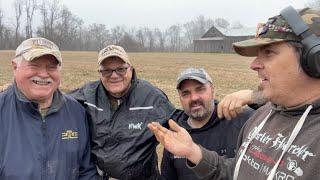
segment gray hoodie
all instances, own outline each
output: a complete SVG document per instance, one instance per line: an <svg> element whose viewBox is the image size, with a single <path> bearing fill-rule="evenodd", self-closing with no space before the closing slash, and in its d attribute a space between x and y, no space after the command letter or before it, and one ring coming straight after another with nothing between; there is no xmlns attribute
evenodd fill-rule
<svg viewBox="0 0 320 180"><path fill-rule="evenodd" d="M269 103L256 111L254 115L249 119L239 135L238 144L238 149L236 159L225 159L221 157L215 152L202 148L203 158L199 164L195 166L188 164L191 169L199 176L204 179L232 179L235 165L238 159L254 129L258 126L269 113L272 110L271 114L266 123L258 134L257 134L248 147L243 157L239 171L238 180L243 180L252 179L259 180L266 179L277 161L286 145L291 134L298 121L309 105L305 105L287 109ZM320 172L317 170L320 163L320 143L317 142L320 140L320 100L316 100L312 105L313 107L309 113L299 133L282 158L275 174L274 179L302 179L313 180L320 179Z"/></svg>

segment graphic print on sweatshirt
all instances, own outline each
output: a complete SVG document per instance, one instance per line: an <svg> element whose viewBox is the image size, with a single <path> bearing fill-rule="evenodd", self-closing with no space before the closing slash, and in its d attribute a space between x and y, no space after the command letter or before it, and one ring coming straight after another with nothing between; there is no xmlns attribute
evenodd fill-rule
<svg viewBox="0 0 320 180"><path fill-rule="evenodd" d="M272 134L262 131L256 135L255 139L251 142L244 156L242 161L241 166L249 166L251 173L261 174L257 176L262 176L267 177L274 166L278 160L282 152L286 147L290 134L284 136L282 133ZM296 145L294 141L289 148L280 162L279 167L278 167L274 178L277 180L287 179L285 180L301 179L303 175L305 170L309 170L304 167L310 160L316 156L315 152L310 149L308 144L297 144ZM257 127L250 131L247 137L245 142L243 142L238 153L240 155L245 146L248 142L248 140L252 135L254 131Z"/></svg>

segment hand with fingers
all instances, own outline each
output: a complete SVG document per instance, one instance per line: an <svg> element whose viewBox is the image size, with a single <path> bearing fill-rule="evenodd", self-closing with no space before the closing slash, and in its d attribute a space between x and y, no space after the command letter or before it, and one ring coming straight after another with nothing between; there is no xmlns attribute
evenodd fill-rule
<svg viewBox="0 0 320 180"><path fill-rule="evenodd" d="M220 119L224 117L228 120L232 120L231 119L236 117L243 112L243 107L244 109L245 105L253 103L253 95L254 91L250 90L241 90L227 95L219 102L217 110L218 116Z"/></svg>
<svg viewBox="0 0 320 180"><path fill-rule="evenodd" d="M193 141L191 137L187 131L172 120L169 120L169 123L170 129L168 129L155 122L148 124L148 128L154 133L157 139L168 151L177 156L180 156L185 157L190 161L195 164L198 164L202 157L202 153L200 147L196 144Z"/></svg>

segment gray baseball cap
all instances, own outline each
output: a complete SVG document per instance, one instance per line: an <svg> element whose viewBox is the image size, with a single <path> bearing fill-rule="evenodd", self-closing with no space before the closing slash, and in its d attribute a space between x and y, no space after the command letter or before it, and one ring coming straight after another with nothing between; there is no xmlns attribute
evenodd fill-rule
<svg viewBox="0 0 320 180"><path fill-rule="evenodd" d="M186 69L180 73L177 79L177 87L175 88L179 89L180 87L181 82L183 82L185 80L195 80L203 84L205 84L209 82L212 84L213 82L212 78L209 75L203 68L198 68L200 69L194 68L188 68Z"/></svg>

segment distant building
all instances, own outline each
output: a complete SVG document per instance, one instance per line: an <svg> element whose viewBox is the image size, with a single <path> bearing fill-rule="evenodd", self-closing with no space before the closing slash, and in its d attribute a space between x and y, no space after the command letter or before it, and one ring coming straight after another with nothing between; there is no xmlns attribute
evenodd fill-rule
<svg viewBox="0 0 320 180"><path fill-rule="evenodd" d="M240 41L249 39L254 37L256 30L256 28L240 28L234 29L236 28L228 29L218 28L214 26L212 26L200 39L196 39L192 42L194 42L194 52L198 52L223 53L227 53L234 52L233 48L232 47L232 43Z"/></svg>

